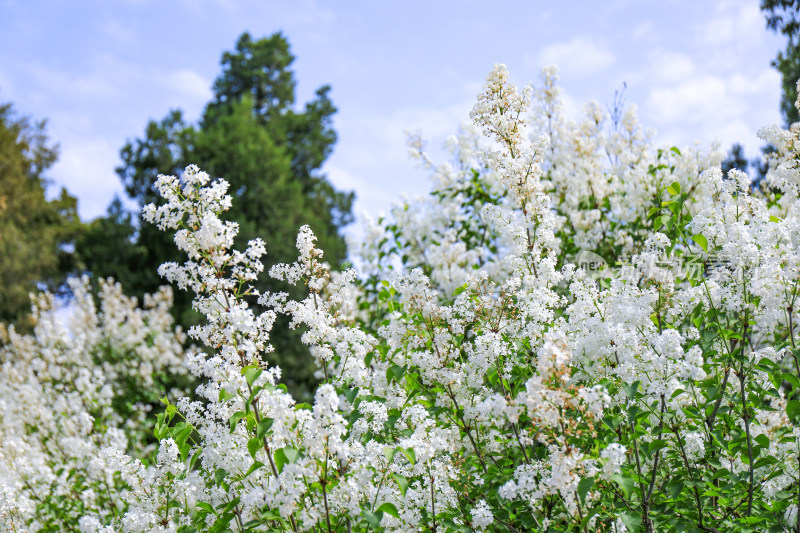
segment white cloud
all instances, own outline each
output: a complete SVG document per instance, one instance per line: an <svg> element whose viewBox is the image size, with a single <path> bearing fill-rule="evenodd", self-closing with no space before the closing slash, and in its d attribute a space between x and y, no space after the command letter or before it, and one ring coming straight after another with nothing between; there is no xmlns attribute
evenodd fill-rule
<svg viewBox="0 0 800 533"><path fill-rule="evenodd" d="M714 8L715 13L703 28L700 39L707 44L717 45L739 42L743 40L759 40L763 37L765 24L763 15L760 10L757 2L745 1L718 0Z"/></svg>
<svg viewBox="0 0 800 533"><path fill-rule="evenodd" d="M352 171L336 164L326 164L323 170L333 185L341 191L356 191L356 203L354 213L366 210L374 214L380 211L387 212L396 198L396 193L386 183L383 179L378 179L374 176Z"/></svg>
<svg viewBox="0 0 800 533"><path fill-rule="evenodd" d="M646 20L636 25L631 33L633 38L639 40L647 38L651 38L658 34L657 30L654 24L651 20Z"/></svg>
<svg viewBox="0 0 800 533"><path fill-rule="evenodd" d="M717 0L708 16L704 20L693 25L692 45L700 62L717 71L740 71L755 59L761 65L768 65L779 48L783 46L783 39L779 36L766 31L764 15L760 11L757 2L738 0Z"/></svg>
<svg viewBox="0 0 800 533"><path fill-rule="evenodd" d="M745 95L768 95L777 97L781 85L781 75L777 70L770 68L764 68L753 76L747 76L737 73L732 76L730 81L731 85L731 90L737 93Z"/></svg>
<svg viewBox="0 0 800 533"><path fill-rule="evenodd" d="M446 137L457 132L459 124L469 120L469 114L474 102L473 98L444 107L404 107L382 114L351 113L340 117L344 131L352 132L350 137L343 133L337 146L337 152L354 150L360 154L354 161L379 165L383 162L395 161L405 161L407 157L406 140L407 132L420 132L424 138L430 140L429 146L435 150L443 143Z"/></svg>
<svg viewBox="0 0 800 533"><path fill-rule="evenodd" d="M101 29L102 33L114 42L130 46L139 46L139 40L138 35L131 26L126 25L115 19L109 19L102 25Z"/></svg>
<svg viewBox="0 0 800 533"><path fill-rule="evenodd" d="M443 162L447 160L446 152L441 148L447 137L458 132L459 125L469 121L469 112L474 102L473 93L477 93L477 84L470 83L463 86L461 91L453 91L463 96L460 102L440 107L433 105L390 109L377 113L358 108L343 109L335 125L340 135L335 151L324 169L337 187L356 191L357 197L354 212L365 210L374 214L380 211L388 213L393 203L399 200L403 195L416 196L428 190L429 172L419 168L416 161L411 160L406 143L406 132L419 132L427 142L427 150L434 162Z"/></svg>
<svg viewBox="0 0 800 533"><path fill-rule="evenodd" d="M733 72L722 74L703 74L678 78L672 83L663 83L656 85L651 89L647 102L647 106L655 119L665 124L678 123L715 123L722 119L747 116L751 121L763 119L762 114L753 112L772 107L773 96L777 97L780 77L773 69L765 68L751 76Z"/></svg>
<svg viewBox="0 0 800 533"><path fill-rule="evenodd" d="M339 166L335 165L326 164L324 168L324 172L333 185L338 189L345 191L355 190L368 181L358 176L348 170Z"/></svg>
<svg viewBox="0 0 800 533"><path fill-rule="evenodd" d="M570 41L547 46L540 53L538 59L541 66L555 65L563 72L575 76L587 76L595 74L604 70L611 66L615 61L614 55L603 46L582 37L578 37Z"/></svg>
<svg viewBox="0 0 800 533"><path fill-rule="evenodd" d="M660 125L656 141L660 144L672 144L684 146L696 141L707 145L716 140L721 141L723 151L735 142L743 143L747 157L754 157L763 143L756 137L756 131L764 125L778 121L777 102L779 90L779 75L768 66L750 76L734 72L694 74L672 83L661 83L651 89L645 105L646 121Z"/></svg>
<svg viewBox="0 0 800 533"><path fill-rule="evenodd" d="M94 72L77 75L71 74L58 70L37 65L29 67L29 71L41 87L53 86L58 87L61 94L75 98L88 98L107 97L115 94L115 87L110 78L105 73Z"/></svg>
<svg viewBox="0 0 800 533"><path fill-rule="evenodd" d="M61 142L61 155L49 174L58 188L63 186L73 195L79 198L79 213L82 220L88 220L104 214L115 193L124 196L121 184L113 169L119 164L118 147L114 142L105 139L92 138ZM55 186L50 194L57 192Z"/></svg>
<svg viewBox="0 0 800 533"><path fill-rule="evenodd" d="M10 100L14 100L14 86L12 82L12 78L8 76L0 69L0 102L4 103Z"/></svg>
<svg viewBox="0 0 800 533"><path fill-rule="evenodd" d="M188 69L182 69L171 73L166 76L166 84L173 90L188 98L203 103L209 101L212 95L211 87L211 83L198 74Z"/></svg>
<svg viewBox="0 0 800 533"><path fill-rule="evenodd" d="M735 112L737 102L731 94L729 87L724 79L715 75L706 74L700 76L692 77L671 86L663 86L654 88L650 93L647 103L657 121L666 124L681 122L690 124L707 121L718 115L729 116Z"/></svg>
<svg viewBox="0 0 800 533"><path fill-rule="evenodd" d="M651 56L652 74L649 78L650 83L676 83L692 76L696 70L696 66L693 60L686 54L677 52L665 51L657 51Z"/></svg>
<svg viewBox="0 0 800 533"><path fill-rule="evenodd" d="M688 32L684 38L670 41L672 48L654 50L649 56L650 66L644 70L650 89L642 107L644 121L658 125L658 141L682 146L696 141L706 144L719 139L725 151L734 141L744 144L748 157L754 157L762 143L754 133L766 123L774 122L777 118L780 77L769 65L772 53L762 14L757 3L747 0L715 0L707 5L707 16L687 26Z"/></svg>
<svg viewBox="0 0 800 533"><path fill-rule="evenodd" d="M26 64L20 67L26 75L30 76L34 92L54 101L70 101L70 107L88 104L94 106L101 102L126 101L126 94L135 90L134 88L146 81L143 71L139 66L121 58L109 50L98 53L93 57L88 68L77 69L66 66L53 67L51 63L42 62Z"/></svg>

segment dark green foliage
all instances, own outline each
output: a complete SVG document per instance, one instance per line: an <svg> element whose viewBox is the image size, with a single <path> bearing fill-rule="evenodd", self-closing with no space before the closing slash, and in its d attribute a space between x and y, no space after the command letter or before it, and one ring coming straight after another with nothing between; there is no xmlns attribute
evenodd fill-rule
<svg viewBox="0 0 800 533"><path fill-rule="evenodd" d="M735 169L743 172L747 172L749 162L746 157L744 151L744 147L739 143L734 143L731 147L721 163L722 176L727 177L730 170Z"/></svg>
<svg viewBox="0 0 800 533"><path fill-rule="evenodd" d="M794 104L797 98L797 80L800 79L800 55L796 46L793 48L779 53L773 64L782 74L782 84L781 113L787 126L795 122L800 121L800 116L797 109Z"/></svg>
<svg viewBox="0 0 800 533"><path fill-rule="evenodd" d="M142 298L145 293L154 293L164 282L156 273L159 264L168 261L183 261L171 238L151 225L141 223L139 212L142 206L159 201L159 197L153 186L159 174L172 174L179 175L190 159L197 131L185 122L180 111L174 110L160 121L149 121L143 138L127 143L120 151L122 163L116 170L129 197L135 201L139 208L136 213L128 213L117 198L109 206L106 216L92 221L88 226L85 237L75 244L86 268L96 279L111 277L120 282L127 293ZM187 327L199 322L200 316L191 309L191 297L187 292L175 290L174 315L177 322Z"/></svg>
<svg viewBox="0 0 800 533"><path fill-rule="evenodd" d="M179 174L186 165L184 161L191 156L193 144L197 134L196 129L185 122L181 110L172 110L159 122L151 120L147 125L144 138L136 139L133 143L129 142L120 151L122 165L116 169L128 195L142 205L158 201L160 197L152 187L160 173Z"/></svg>
<svg viewBox="0 0 800 533"><path fill-rule="evenodd" d="M779 52L772 64L782 75L782 88L781 111L787 126L800 120L800 115L794 104L797 98L797 83L800 78L800 0L761 0L761 9L765 14L767 27L786 36L787 42L785 50Z"/></svg>
<svg viewBox="0 0 800 533"><path fill-rule="evenodd" d="M327 85L317 90L315 98L298 111L295 105L295 79L291 66L294 59L285 38L280 33L255 41L246 33L239 38L234 51L223 53L222 71L214 83L214 95L196 126L185 123L180 111L173 111L159 122L150 121L143 137L128 143L121 149L122 164L117 170L128 194L140 207L158 200L153 186L159 174L180 175L185 165L196 164L215 178L227 179L234 199L230 217L240 224L236 246L243 249L249 240L259 236L267 242L266 269L275 263L295 261L297 254L294 244L299 226L307 223L317 236L326 260L336 267L346 258L346 245L338 230L352 221L353 194L337 191L319 171L337 139L331 123L336 109L330 99ZM107 217L92 223L90 233L78 248L90 271L97 277L112 276L121 281L127 292L140 296L163 283L155 271L165 261L183 261L170 237L153 226L126 218L119 206L112 206ZM313 381L311 361L296 332L286 333L286 324L278 323L274 331L275 362L283 368L285 381L293 393L307 394ZM188 293L176 292L176 319L186 326L196 322L198 317L191 309ZM297 294L295 289L266 279L256 287L260 290L279 290Z"/></svg>
<svg viewBox="0 0 800 533"><path fill-rule="evenodd" d="M252 108L254 114L266 118L275 117L288 109L294 104L296 83L290 67L295 57L290 53L288 41L279 33L255 42L247 32L238 38L235 52L224 52L221 61L223 71L215 81L213 87L215 95L209 106L210 116L217 110L224 109L228 104L241 100L243 96L248 94L252 96Z"/></svg>
<svg viewBox="0 0 800 533"><path fill-rule="evenodd" d="M28 293L42 286L54 291L62 285L68 273L75 269L75 256L70 250L72 241L80 231L80 222L77 213L77 200L62 189L57 199L48 201L45 196L46 180L43 174L57 159L57 147L48 144L44 122L32 123L27 117L17 117L10 103L0 106L0 275L2 282L0 293L0 322L15 322L28 314L30 307Z"/></svg>
<svg viewBox="0 0 800 533"><path fill-rule="evenodd" d="M769 167L769 157L777 151L774 145L768 144L761 147L761 155L753 158L750 163L752 171L753 181L753 186L761 189L764 185L763 181L766 177Z"/></svg>

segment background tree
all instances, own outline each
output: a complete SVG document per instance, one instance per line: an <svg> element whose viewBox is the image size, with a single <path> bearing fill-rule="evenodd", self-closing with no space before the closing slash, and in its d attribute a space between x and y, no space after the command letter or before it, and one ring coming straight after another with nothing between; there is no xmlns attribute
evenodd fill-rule
<svg viewBox="0 0 800 533"><path fill-rule="evenodd" d="M800 0L761 0L761 10L765 13L767 27L786 36L787 41L785 50L779 52L772 64L782 75L782 86L781 111L787 126L800 120L800 116L794 105L797 98L797 82L800 77Z"/></svg>
<svg viewBox="0 0 800 533"><path fill-rule="evenodd" d="M235 199L232 217L241 226L236 245L244 247L247 241L258 236L267 236L267 269L274 263L295 261L297 252L293 244L300 225L308 223L315 232L326 260L336 267L346 258L346 246L339 229L352 221L353 194L337 191L320 171L337 138L331 122L336 109L329 97L329 86L321 87L301 111L296 108L295 95L296 82L291 68L294 58L285 37L279 33L256 41L246 32L238 39L235 50L222 54L222 71L213 84L214 94L197 125L187 124L179 111L173 111L159 122L150 121L143 137L128 143L121 150L122 165L116 170L128 194L139 207L158 200L153 187L159 173L179 175L187 164L195 163L215 177L227 179ZM133 219L126 218L119 205L112 206L107 217L94 222L79 248L89 270L98 277L112 276L120 280L127 291L138 296L156 289L163 281L155 274L159 263L178 259L173 242L151 225L140 225L138 215ZM295 333L275 335L276 361L281 365L287 386L302 397L313 380L310 357ZM176 295L176 317L183 325L195 321L187 293ZM257 289L290 291L297 290L268 280ZM276 327L281 333L288 328Z"/></svg>
<svg viewBox="0 0 800 533"><path fill-rule="evenodd" d="M62 286L68 273L76 269L75 257L71 245L81 226L77 213L77 201L62 188L58 197L48 201L44 192L48 183L43 173L57 160L57 147L49 144L45 130L45 121L33 122L27 117L18 117L9 103L0 106L0 277L2 281L0 292L0 321L8 323L17 321L30 312L29 292L45 287L53 291Z"/></svg>
<svg viewBox="0 0 800 533"><path fill-rule="evenodd" d="M160 121L149 121L145 129L144 137L128 143L120 151L122 165L116 169L128 196L138 207L134 213L127 211L119 198L114 198L105 216L89 223L85 233L75 246L88 270L96 279L110 277L120 282L127 293L141 299L145 293L154 293L162 283L155 270L162 262L180 259L173 242L150 226L139 224L141 207L159 200L152 187L160 173L179 175L191 159L190 151L197 133L194 127L187 124L179 110L173 110ZM175 291L173 313L178 323L191 325L197 321L197 315L191 308L191 301L183 291Z"/></svg>
<svg viewBox="0 0 800 533"><path fill-rule="evenodd" d="M721 168L723 176L727 176L729 171L733 169L739 170L743 172L747 172L749 163L745 155L743 145L739 143L734 143L731 147L721 163Z"/></svg>

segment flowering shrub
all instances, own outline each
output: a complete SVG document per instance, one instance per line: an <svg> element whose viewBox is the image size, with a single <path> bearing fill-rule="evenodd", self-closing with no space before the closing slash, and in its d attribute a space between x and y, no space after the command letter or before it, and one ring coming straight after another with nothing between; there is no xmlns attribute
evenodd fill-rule
<svg viewBox="0 0 800 533"><path fill-rule="evenodd" d="M489 75L472 113L473 125L451 140L452 163L433 165L419 138L411 138L411 148L433 175L433 191L428 197L398 205L391 219L374 222L356 252L362 271L331 272L308 226L299 229L297 262L272 267L269 276L308 288L306 299L296 301L281 293L258 294L249 286L261 273L265 243L254 239L243 252L231 249L238 226L219 217L232 203L225 184L190 166L182 177L161 176L156 186L167 203L145 208L145 219L174 234L188 261L163 264L160 275L196 294L195 306L208 320L188 333L208 350L186 354L185 367L202 381L195 398L179 397L157 419L158 452L152 462L108 438L89 465L117 487L110 497L82 504L81 531L477 531L800 531L797 515L800 498L800 371L796 301L800 280L800 123L789 131L765 130L762 135L779 148L767 184L753 191L747 174L734 171L723 178L718 149L655 150L631 107L608 116L593 102L577 124L564 118L554 70L544 70L542 88L518 90L499 65ZM280 369L270 364L270 329L279 314L287 315L313 353L321 382L312 404L297 404L280 383ZM2 512L35 528L39 523L5 504ZM256 299L268 310L259 314L250 305Z"/></svg>
<svg viewBox="0 0 800 533"><path fill-rule="evenodd" d="M135 300L124 296L118 283L100 281L99 310L90 292L88 279L70 281L74 298L67 328L58 320L52 294L41 294L34 301L33 312L34 332L29 335L20 335L12 328L0 328L0 525L1 531L78 531L78 521L89 511L104 519L124 512L120 497L125 488L117 473L105 468L104 450L113 449L145 456L150 452L153 425L149 411L151 404L157 403L170 376L184 375L183 333L173 331L170 311L172 292L166 286L154 295L145 297L144 309L137 308Z"/></svg>

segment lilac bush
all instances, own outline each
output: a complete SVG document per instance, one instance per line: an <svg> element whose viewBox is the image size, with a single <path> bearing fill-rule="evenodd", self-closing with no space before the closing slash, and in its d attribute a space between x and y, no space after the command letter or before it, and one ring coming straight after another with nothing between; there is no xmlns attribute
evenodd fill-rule
<svg viewBox="0 0 800 533"><path fill-rule="evenodd" d="M398 204L390 217L368 223L363 242L351 246L359 270L332 271L308 226L299 229L297 262L273 266L268 276L307 288L307 297L296 301L281 293L258 294L250 285L262 273L267 244L257 238L243 251L232 249L238 226L220 217L231 204L226 185L191 165L181 177L160 176L157 186L166 203L145 207L145 219L174 234L187 262L162 264L160 274L195 296L194 305L207 319L188 334L207 349L184 354L185 368L202 382L193 395L168 395L154 428L159 450L147 456L87 428L98 443L85 470L106 475L86 478L87 487L115 486L105 503L88 498L79 521L80 531L497 531L603 532L800 531L797 514L800 497L800 348L797 344L800 224L800 127L764 129L762 136L778 148L766 181L754 188L745 172L721 173L719 148L656 149L632 106L609 115L591 102L578 123L564 117L555 69L543 70L541 87L518 90L500 64L489 75L471 115L472 124L448 141L452 161L436 165L418 135L410 139L411 150L433 177L430 195ZM278 315L286 315L314 357L320 382L312 404L298 404L281 384L281 369L271 364L270 332ZM32 501L24 472L19 483L1 485L0 513L10 530L38 529L42 509L14 507L12 500ZM0 452L15 473L16 455Z"/></svg>

